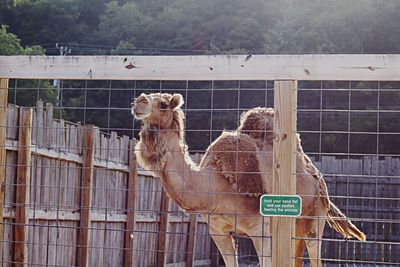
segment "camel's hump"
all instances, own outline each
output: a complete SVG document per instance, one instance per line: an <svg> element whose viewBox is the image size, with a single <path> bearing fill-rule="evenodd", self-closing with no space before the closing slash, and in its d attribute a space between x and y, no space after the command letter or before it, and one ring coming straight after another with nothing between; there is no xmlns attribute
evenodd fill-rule
<svg viewBox="0 0 400 267"><path fill-rule="evenodd" d="M236 132L224 132L221 136L216 139L210 146L202 160L201 167L211 167L217 170L223 178L228 180L237 190L240 193L246 193L251 196L260 196L263 192L263 185L259 160L257 156L257 147L255 141L250 136Z"/></svg>
<svg viewBox="0 0 400 267"><path fill-rule="evenodd" d="M273 132L274 110L271 108L264 108L259 107L248 110L241 115L240 124L238 130L242 133L246 134L256 139L263 138L267 138L268 140L273 137Z"/></svg>

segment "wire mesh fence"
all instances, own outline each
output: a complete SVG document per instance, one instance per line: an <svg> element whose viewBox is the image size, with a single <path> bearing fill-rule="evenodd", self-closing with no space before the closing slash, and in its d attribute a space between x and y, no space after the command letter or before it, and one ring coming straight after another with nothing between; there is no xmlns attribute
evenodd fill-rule
<svg viewBox="0 0 400 267"><path fill-rule="evenodd" d="M242 113L256 107L274 107L274 82L269 80L183 81L134 80L130 81L78 80L60 80L53 85L53 81L16 79L9 82L6 133L6 174L3 218L4 232L1 266L10 266L22 259L32 266L82 266L82 250L86 253L88 266L216 266L225 264L211 238L208 213L192 211L187 214L167 196L159 179L153 177L152 173L136 166L131 156L142 126L131 114L131 101L142 94L159 93L181 94L185 102L181 108L185 115L184 132L188 150L195 162L199 163L203 154L224 131L237 131ZM371 81L298 81L297 126L304 150L324 177L331 201L368 237L364 242L344 238L326 225L322 237L321 259L325 266L398 266L400 262L400 117L400 82ZM231 235L238 245L238 256L241 266L253 266L259 261L251 239L233 225L237 234ZM24 147L21 141L23 128L31 128L29 147ZM21 183L21 167L26 164L31 179L28 184ZM24 106L33 108L30 125L24 124ZM24 148L29 150L32 159L24 163L21 159ZM306 253L299 258L309 266L311 257ZM93 137L92 154L87 139L89 134ZM94 170L90 181L84 171L88 169ZM89 236L86 251L82 239L84 235ZM88 157L93 157L92 166L85 165ZM18 256L16 252L21 249L27 254ZM84 211L89 221L81 221ZM210 178L203 183L212 183ZM18 237L20 230L24 236Z"/></svg>

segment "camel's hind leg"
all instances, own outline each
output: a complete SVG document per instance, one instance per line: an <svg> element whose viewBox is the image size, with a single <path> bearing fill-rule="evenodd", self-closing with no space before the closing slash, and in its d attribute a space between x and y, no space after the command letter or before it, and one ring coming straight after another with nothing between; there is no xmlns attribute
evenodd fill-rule
<svg viewBox="0 0 400 267"><path fill-rule="evenodd" d="M222 233L216 229L213 229L210 225L209 231L213 240L222 256L226 267L239 267L237 255L237 250L234 239L233 238L230 234Z"/></svg>
<svg viewBox="0 0 400 267"><path fill-rule="evenodd" d="M295 267L302 267L303 265L303 258L304 254L305 246L306 245L304 240L296 240L295 243Z"/></svg>
<svg viewBox="0 0 400 267"><path fill-rule="evenodd" d="M322 237L326 220L323 218L319 218L317 219L313 219L310 223L307 233L307 237L306 244L308 253L310 260L311 266L314 267L322 267L321 252L322 241Z"/></svg>
<svg viewBox="0 0 400 267"><path fill-rule="evenodd" d="M272 264L271 247L270 224L270 218L266 217L257 216L256 218L252 218L251 217L252 221L246 225L251 225L245 232L251 239L255 248L259 261L259 267L270 267Z"/></svg>
<svg viewBox="0 0 400 267"><path fill-rule="evenodd" d="M296 232L295 249L295 267L301 267L303 266L303 262L304 252L306 244L304 239L305 235L304 226L305 228L306 220L302 219L296 219Z"/></svg>
<svg viewBox="0 0 400 267"><path fill-rule="evenodd" d="M263 236L255 237L256 236L252 237L251 238L257 253L259 260L259 266L262 267L269 267L272 265L271 246L271 238L270 236L266 237L261 237Z"/></svg>

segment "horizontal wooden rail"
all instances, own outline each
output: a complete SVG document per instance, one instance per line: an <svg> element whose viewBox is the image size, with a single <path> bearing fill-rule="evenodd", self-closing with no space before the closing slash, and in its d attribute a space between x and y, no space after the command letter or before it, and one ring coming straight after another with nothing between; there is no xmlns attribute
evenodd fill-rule
<svg viewBox="0 0 400 267"><path fill-rule="evenodd" d="M37 210L29 210L29 220L48 220L71 221L79 221L80 217L80 212L62 211L49 211L41 210L35 209ZM127 222L127 215L123 214L107 213L107 214L95 212L90 212L91 222ZM155 216L139 214L135 214L135 219L137 223L152 223L159 222L160 220L159 216ZM187 223L190 221L190 217L187 215L182 216L169 214L168 217L168 221L171 223L179 223L183 222ZM11 212L9 208L5 208L3 214L3 218L10 219L15 217L15 213ZM197 216L197 223L206 223L202 220L202 216Z"/></svg>
<svg viewBox="0 0 400 267"><path fill-rule="evenodd" d="M307 55L225 55L211 56L207 55L193 56L67 56L63 57L51 56L0 56L0 77L5 78L36 79L87 79L110 80L329 80L396 81L400 80L400 54L333 54L327 55L315 54Z"/></svg>
<svg viewBox="0 0 400 267"><path fill-rule="evenodd" d="M42 148L35 145L30 146L32 154L45 157L47 158L63 160L64 161L82 164L83 160L81 155L68 152L57 151L53 149ZM129 167L128 165L116 162L99 159L94 159L94 167L105 168L109 170L119 171L129 173ZM18 151L19 142L16 140L6 140L6 145L5 143L6 150L13 151ZM142 176L149 176L153 177L150 172L145 170L141 168L138 168L138 174Z"/></svg>

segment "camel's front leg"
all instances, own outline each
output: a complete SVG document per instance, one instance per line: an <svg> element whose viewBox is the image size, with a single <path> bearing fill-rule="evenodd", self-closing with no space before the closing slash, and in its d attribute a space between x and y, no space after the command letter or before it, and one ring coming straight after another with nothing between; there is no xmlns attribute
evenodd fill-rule
<svg viewBox="0 0 400 267"><path fill-rule="evenodd" d="M223 233L217 229L213 228L210 224L209 231L211 236L222 256L226 267L239 267L237 255L237 251L233 237L228 233Z"/></svg>

